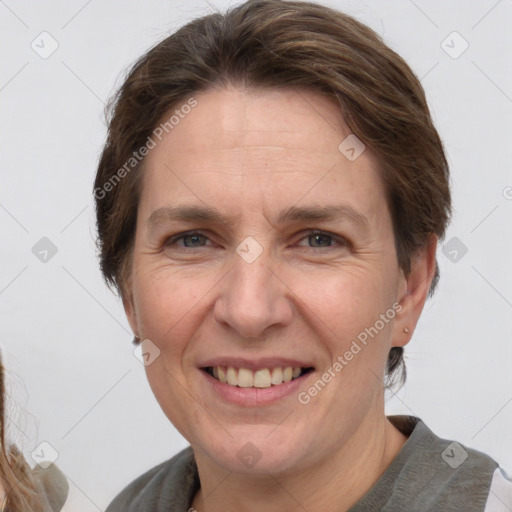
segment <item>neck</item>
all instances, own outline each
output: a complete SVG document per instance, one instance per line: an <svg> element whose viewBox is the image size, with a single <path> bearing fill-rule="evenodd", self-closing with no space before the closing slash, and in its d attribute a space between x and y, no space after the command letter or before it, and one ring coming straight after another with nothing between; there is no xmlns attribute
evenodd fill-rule
<svg viewBox="0 0 512 512"><path fill-rule="evenodd" d="M294 512L298 510L330 510L338 512L345 512L358 501L375 483L398 453L407 439L382 415L380 421L364 421L345 445L325 459L307 468L302 467L282 474L270 474L253 477L220 470L209 458L194 450L201 484L201 488L193 500L192 507L199 512L223 512L227 510L279 512Z"/></svg>

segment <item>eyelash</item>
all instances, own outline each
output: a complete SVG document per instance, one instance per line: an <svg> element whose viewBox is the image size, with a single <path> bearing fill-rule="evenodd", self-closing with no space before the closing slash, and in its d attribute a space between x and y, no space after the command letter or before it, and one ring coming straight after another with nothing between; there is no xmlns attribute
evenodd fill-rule
<svg viewBox="0 0 512 512"><path fill-rule="evenodd" d="M328 237L342 247L346 247L350 245L348 241L344 238L324 231L316 230L308 230L304 236L299 240L301 241L310 237L317 235ZM202 231L192 230L172 236L166 239L164 243L165 247L173 245L178 241L184 239L185 237L197 235L201 236L209 240L209 239ZM333 249L337 247L330 245L331 246L307 247L310 249ZM204 248L204 246L192 247L179 246L183 249L189 249Z"/></svg>

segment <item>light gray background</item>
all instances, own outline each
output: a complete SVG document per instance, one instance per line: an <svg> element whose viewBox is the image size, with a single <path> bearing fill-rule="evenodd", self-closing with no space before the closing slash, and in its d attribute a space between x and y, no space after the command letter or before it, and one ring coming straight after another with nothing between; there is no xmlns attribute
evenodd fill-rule
<svg viewBox="0 0 512 512"><path fill-rule="evenodd" d="M102 108L128 65L153 44L190 19L226 7L228 2L113 1L0 1L0 142L0 220L1 232L0 299L1 315L0 342L9 374L10 403L7 420L11 439L20 445L32 466L31 452L45 440L59 453L57 463L71 482L70 511L103 511L112 497L133 478L186 446L159 408L146 381L143 367L132 354L131 335L120 301L103 285L95 256L92 182L105 131ZM455 216L445 241L457 236L469 251L455 263L439 251L442 278L436 296L429 302L407 351L408 383L388 404L388 412L420 415L435 432L486 452L512 470L512 272L510 263L512 254L512 65L512 0L450 1L403 0L366 2L333 0L328 3L366 22L406 59L422 80L451 165ZM60 45L53 55L44 60L30 46L46 30ZM440 45L455 30L470 44L459 58L449 56ZM31 251L40 238L47 237L57 246L58 253L44 264ZM452 35L446 42L457 53L463 41Z"/></svg>

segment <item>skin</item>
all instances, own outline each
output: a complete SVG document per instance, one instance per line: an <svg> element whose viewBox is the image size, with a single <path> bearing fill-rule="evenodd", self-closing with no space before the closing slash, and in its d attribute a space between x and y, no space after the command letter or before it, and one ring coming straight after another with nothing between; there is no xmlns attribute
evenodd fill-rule
<svg viewBox="0 0 512 512"><path fill-rule="evenodd" d="M143 190L138 212L129 295L123 302L133 333L156 344L161 353L146 369L148 380L163 411L193 447L202 486L191 505L200 512L239 511L348 510L377 480L407 440L385 417L383 382L389 348L407 344L423 308L434 270L437 239L433 236L413 257L411 273L406 277L398 266L391 222L377 160L367 148L355 161L349 161L337 148L350 133L334 103L315 92L295 88L252 90L232 87L195 94L198 104L145 158ZM296 392L267 407L242 407L226 402L212 392L197 364L213 356L256 357L293 357L310 362L315 369L300 386L306 391L349 347L358 334L374 324L395 303L402 305L398 313L306 406L298 402ZM349 205L367 219L367 225L355 224L345 217L329 221L298 221L277 225L277 213L292 206L328 205ZM166 221L150 228L147 218L158 208L185 204L214 207L233 218L233 223ZM250 264L236 253L237 246L250 235L264 251ZM262 455L256 464L248 468L236 455L250 441ZM205 236L165 244L172 235L197 229ZM320 230L333 237L310 237L309 229Z"/></svg>

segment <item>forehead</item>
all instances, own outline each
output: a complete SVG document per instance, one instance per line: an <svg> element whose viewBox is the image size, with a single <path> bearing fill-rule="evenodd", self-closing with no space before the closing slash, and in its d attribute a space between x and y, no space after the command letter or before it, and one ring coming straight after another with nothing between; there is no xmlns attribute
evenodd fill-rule
<svg viewBox="0 0 512 512"><path fill-rule="evenodd" d="M345 203L363 210L370 216L385 205L384 190L379 174L377 161L367 147L357 159L350 159L338 148L349 136L354 137L343 121L339 106L332 100L314 92L297 88L247 90L232 88L203 92L193 96L198 105L180 112L180 104L164 117L164 121L175 113L173 127L147 156L144 165L144 186L140 206L147 218L154 209L177 202L208 204L233 209L233 214L260 209L264 202L266 209L282 210L283 205L292 206L302 200L317 203Z"/></svg>
<svg viewBox="0 0 512 512"><path fill-rule="evenodd" d="M180 156L185 153L200 154L204 150L210 151L260 147L260 149L271 148L287 149L299 153L321 153L339 156L338 144L351 133L344 123L339 108L332 99L306 89L298 88L266 89L247 89L232 88L210 90L193 96L198 103L171 131L173 137L168 137L165 143L180 149ZM274 145L276 133L280 135L278 145Z"/></svg>

